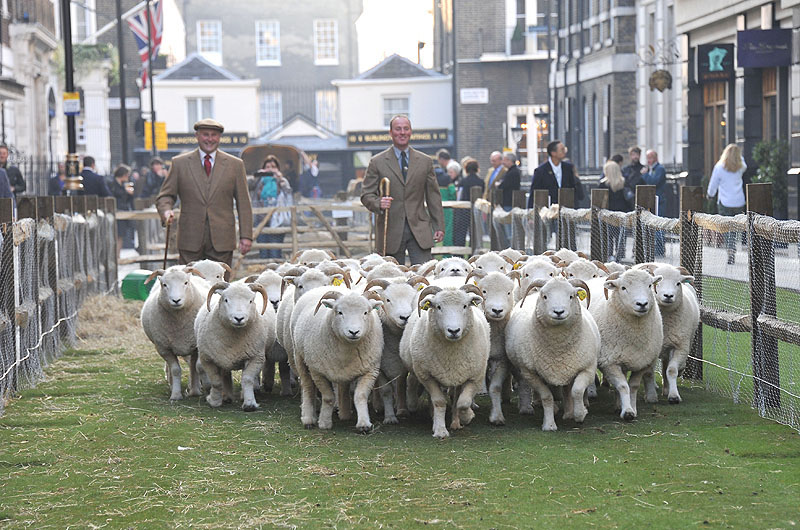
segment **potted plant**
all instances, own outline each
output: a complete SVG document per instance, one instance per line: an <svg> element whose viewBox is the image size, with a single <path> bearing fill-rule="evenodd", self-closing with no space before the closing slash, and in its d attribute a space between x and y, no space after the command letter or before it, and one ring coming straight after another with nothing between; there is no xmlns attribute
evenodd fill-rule
<svg viewBox="0 0 800 530"><path fill-rule="evenodd" d="M767 140L756 143L753 149L752 156L758 166L751 182L756 183L772 183L773 205L773 217L780 219L786 219L787 213L787 178L789 149L787 141L782 140Z"/></svg>

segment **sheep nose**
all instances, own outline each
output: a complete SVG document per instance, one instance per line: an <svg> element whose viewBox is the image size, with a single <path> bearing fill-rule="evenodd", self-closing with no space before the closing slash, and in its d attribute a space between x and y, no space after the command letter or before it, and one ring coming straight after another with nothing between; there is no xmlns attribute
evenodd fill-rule
<svg viewBox="0 0 800 530"><path fill-rule="evenodd" d="M496 316L500 316L503 312L504 311L503 308L492 308L491 310L494 314Z"/></svg>
<svg viewBox="0 0 800 530"><path fill-rule="evenodd" d="M241 324L244 320L244 317L233 317L235 321L237 324Z"/></svg>
<svg viewBox="0 0 800 530"><path fill-rule="evenodd" d="M456 329L448 328L447 329L448 333L452 336L457 336L460 331L460 328L454 328Z"/></svg>
<svg viewBox="0 0 800 530"><path fill-rule="evenodd" d="M555 315L559 317L563 315L565 311L566 310L560 309L562 310L555 310L554 308L553 312Z"/></svg>
<svg viewBox="0 0 800 530"><path fill-rule="evenodd" d="M171 302L175 305L178 305L180 303L181 299L180 298L174 299L176 298L171 298Z"/></svg>
<svg viewBox="0 0 800 530"><path fill-rule="evenodd" d="M402 315L398 317L400 318L399 319L404 322L407 322L410 316L411 315Z"/></svg>
<svg viewBox="0 0 800 530"><path fill-rule="evenodd" d="M636 304L639 308L643 310L647 308L648 304L648 302L646 301L644 302L636 302Z"/></svg>
<svg viewBox="0 0 800 530"><path fill-rule="evenodd" d="M277 300L273 301L271 301L271 303L273 306L273 308L277 310L278 308L279 301Z"/></svg>
<svg viewBox="0 0 800 530"><path fill-rule="evenodd" d="M665 294L667 293L663 294L663 298L666 300L671 300L674 296L674 294Z"/></svg>
<svg viewBox="0 0 800 530"><path fill-rule="evenodd" d="M354 338L358 336L360 332L359 330L348 330L348 332L352 338Z"/></svg>

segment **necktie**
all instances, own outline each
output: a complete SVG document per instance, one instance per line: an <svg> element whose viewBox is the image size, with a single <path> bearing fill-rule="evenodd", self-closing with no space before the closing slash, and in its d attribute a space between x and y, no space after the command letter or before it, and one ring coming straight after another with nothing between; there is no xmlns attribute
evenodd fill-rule
<svg viewBox="0 0 800 530"><path fill-rule="evenodd" d="M206 174L210 177L212 169L211 158L210 154L206 154L204 160L204 167Z"/></svg>
<svg viewBox="0 0 800 530"><path fill-rule="evenodd" d="M401 151L401 168L404 181L406 180L408 169L408 163L407 156L405 151Z"/></svg>

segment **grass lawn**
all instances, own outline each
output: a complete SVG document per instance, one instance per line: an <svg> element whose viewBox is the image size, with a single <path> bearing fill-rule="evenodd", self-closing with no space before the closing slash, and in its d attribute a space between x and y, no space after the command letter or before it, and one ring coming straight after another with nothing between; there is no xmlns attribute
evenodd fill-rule
<svg viewBox="0 0 800 530"><path fill-rule="evenodd" d="M626 424L614 417L612 396L603 389L583 427L560 420L557 433L541 433L541 414L524 418L506 408L507 426L498 429L488 426L488 399L479 398L481 407L473 424L442 442L431 438L431 423L424 415L395 426L378 426L371 435L356 435L352 423L336 422L330 433L301 428L298 399L258 395L262 410L245 414L234 404L214 411L197 397L170 404L161 360L137 326L138 303L104 299L83 315L79 332L82 340L48 369L48 379L9 404L0 422L0 526L9 528L122 527L130 528L227 527L468 527L472 528L597 527L794 527L800 520L800 435L789 428L761 418L749 408L695 387L682 386L682 405L639 405L640 419Z"/></svg>

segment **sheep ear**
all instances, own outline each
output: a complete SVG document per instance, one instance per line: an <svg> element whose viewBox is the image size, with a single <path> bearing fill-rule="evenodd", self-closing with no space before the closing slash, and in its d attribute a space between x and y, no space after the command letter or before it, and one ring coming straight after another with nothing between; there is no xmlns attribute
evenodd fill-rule
<svg viewBox="0 0 800 530"><path fill-rule="evenodd" d="M147 278L144 283L146 284L149 283L154 280L156 276L161 276L165 273L165 269L156 269L158 270L152 272Z"/></svg>
<svg viewBox="0 0 800 530"><path fill-rule="evenodd" d="M473 295L470 298L470 302L472 306L480 307L484 300L481 296Z"/></svg>
<svg viewBox="0 0 800 530"><path fill-rule="evenodd" d="M381 300L370 299L369 302L371 306L372 310L376 310L381 307L383 306L383 301Z"/></svg>
<svg viewBox="0 0 800 530"><path fill-rule="evenodd" d="M427 311L431 306L434 296L433 294L427 296L418 302L418 316L421 316L421 311Z"/></svg>
<svg viewBox="0 0 800 530"><path fill-rule="evenodd" d="M615 291L618 287L618 280L615 278L610 280L606 280L603 285L604 289L604 295L606 300L608 300L608 291Z"/></svg>
<svg viewBox="0 0 800 530"><path fill-rule="evenodd" d="M664 277L660 275L656 275L653 279L653 284L654 286L658 284L663 278Z"/></svg>
<svg viewBox="0 0 800 530"><path fill-rule="evenodd" d="M519 283L521 279L521 273L517 270L513 270L506 274L510 279L515 280Z"/></svg>
<svg viewBox="0 0 800 530"><path fill-rule="evenodd" d="M683 283L687 283L693 286L694 286L695 279L694 276L690 275L686 275L682 276L681 281Z"/></svg>
<svg viewBox="0 0 800 530"><path fill-rule="evenodd" d="M331 285L335 286L339 286L343 284L344 282L344 278L342 274L334 274L331 278Z"/></svg>

